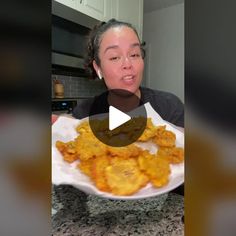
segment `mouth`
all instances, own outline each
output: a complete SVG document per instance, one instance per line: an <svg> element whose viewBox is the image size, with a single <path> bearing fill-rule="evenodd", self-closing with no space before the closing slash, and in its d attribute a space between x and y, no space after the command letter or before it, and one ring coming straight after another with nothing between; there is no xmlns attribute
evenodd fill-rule
<svg viewBox="0 0 236 236"><path fill-rule="evenodd" d="M130 85L134 83L135 81L135 77L132 75L126 75L128 76L124 76L122 79L122 80L125 84Z"/></svg>

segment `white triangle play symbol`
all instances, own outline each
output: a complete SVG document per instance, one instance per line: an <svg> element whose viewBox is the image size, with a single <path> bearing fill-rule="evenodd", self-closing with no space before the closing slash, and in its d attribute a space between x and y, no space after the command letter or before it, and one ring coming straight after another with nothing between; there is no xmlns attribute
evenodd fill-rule
<svg viewBox="0 0 236 236"><path fill-rule="evenodd" d="M124 113L116 108L112 106L109 106L109 130L112 130L118 127L131 119L132 118L128 115Z"/></svg>

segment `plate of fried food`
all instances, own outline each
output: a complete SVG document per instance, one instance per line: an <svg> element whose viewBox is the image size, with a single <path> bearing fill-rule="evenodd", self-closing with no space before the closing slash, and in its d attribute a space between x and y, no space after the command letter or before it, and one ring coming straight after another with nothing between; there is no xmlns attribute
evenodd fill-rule
<svg viewBox="0 0 236 236"><path fill-rule="evenodd" d="M121 147L114 147L104 144L96 138L90 128L88 118L80 120L64 117L59 117L52 127L52 183L56 185L61 185L65 184L73 186L88 194L98 195L105 198L129 200L153 197L173 190L184 182L184 134L178 128L162 119L155 111L149 103L145 103L145 107L147 112L147 123L146 128L137 141L129 145ZM102 120L98 120L98 126L102 128ZM130 129L126 128L120 132L125 132Z"/></svg>

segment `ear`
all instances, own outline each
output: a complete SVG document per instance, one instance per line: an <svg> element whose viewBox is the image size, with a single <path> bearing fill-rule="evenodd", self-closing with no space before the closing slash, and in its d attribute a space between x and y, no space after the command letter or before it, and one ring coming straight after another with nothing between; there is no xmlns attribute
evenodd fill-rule
<svg viewBox="0 0 236 236"><path fill-rule="evenodd" d="M101 78L102 80L102 76L100 68L95 61L94 59L93 61L93 65L94 69L96 72L100 80Z"/></svg>

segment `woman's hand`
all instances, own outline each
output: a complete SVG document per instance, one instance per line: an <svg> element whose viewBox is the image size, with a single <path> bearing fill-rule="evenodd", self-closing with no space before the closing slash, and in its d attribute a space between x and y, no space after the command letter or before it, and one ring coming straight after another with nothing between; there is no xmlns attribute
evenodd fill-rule
<svg viewBox="0 0 236 236"><path fill-rule="evenodd" d="M54 114L52 114L51 119L51 123L54 124L56 120L57 120L59 116Z"/></svg>
<svg viewBox="0 0 236 236"><path fill-rule="evenodd" d="M54 124L59 117L59 115L52 114L51 117L51 123ZM61 114L60 117L65 117L73 119L76 119L70 114Z"/></svg>

